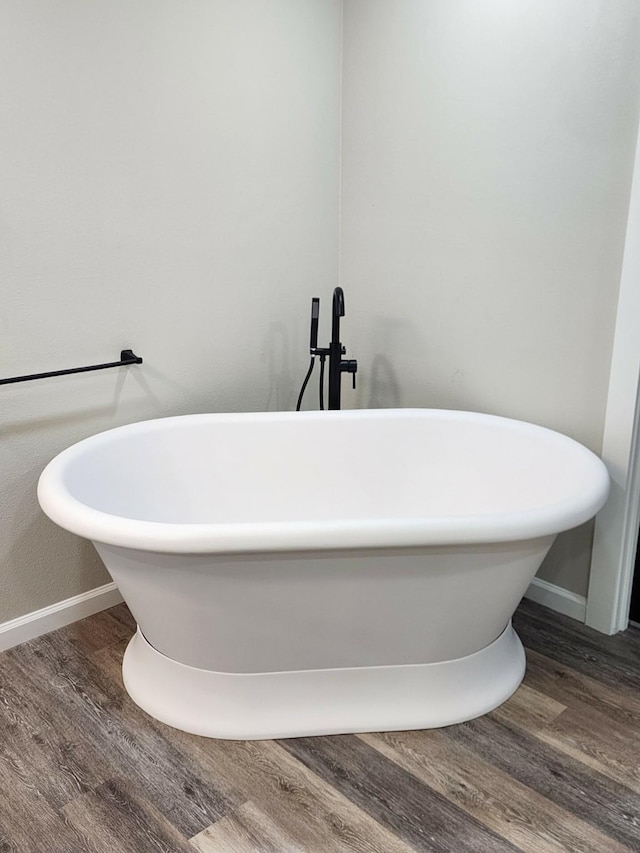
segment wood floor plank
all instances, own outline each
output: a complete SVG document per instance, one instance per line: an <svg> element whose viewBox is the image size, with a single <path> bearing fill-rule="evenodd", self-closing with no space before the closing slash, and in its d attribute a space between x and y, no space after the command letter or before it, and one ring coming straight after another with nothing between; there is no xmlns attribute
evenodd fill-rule
<svg viewBox="0 0 640 853"><path fill-rule="evenodd" d="M557 612L525 598L520 603L514 618L520 623L534 621L538 623L543 623L552 631L558 630L564 633L569 633L575 643L586 643L590 646L595 646L605 654L624 658L633 664L637 660L640 649L640 629L631 627L624 631L608 636L601 633L581 622Z"/></svg>
<svg viewBox="0 0 640 853"><path fill-rule="evenodd" d="M200 853L257 853L287 853L302 849L297 841L275 824L268 814L261 810L253 803L247 802L230 815L228 815L190 840L191 845Z"/></svg>
<svg viewBox="0 0 640 853"><path fill-rule="evenodd" d="M514 778L519 782L560 805L565 810L597 827L601 832L633 850L640 849L640 798L633 792L565 754L561 754L534 736L488 715L478 719L441 730L452 742L466 747Z"/></svg>
<svg viewBox="0 0 640 853"><path fill-rule="evenodd" d="M20 779L26 784L31 784L42 798L54 809L59 809L67 802L82 793L92 789L92 785L101 783L100 777L95 772L88 753L79 749L78 745L63 735L55 740L47 741L41 736L37 734L30 738L23 738L20 732L15 732L11 738L10 744L3 746L3 759L10 768L15 779ZM57 768L57 773L51 773L52 766Z"/></svg>
<svg viewBox="0 0 640 853"><path fill-rule="evenodd" d="M640 730L636 727L614 720L591 707L579 709L570 709L554 722L537 733L538 738L552 746L558 751L570 756L596 770L600 773L640 793Z"/></svg>
<svg viewBox="0 0 640 853"><path fill-rule="evenodd" d="M428 787L357 737L350 735L302 738L280 741L284 748L415 849L437 853L449 853L453 850L463 850L467 853L506 853L518 849L475 820L434 790Z"/></svg>
<svg viewBox="0 0 640 853"><path fill-rule="evenodd" d="M368 734L359 737L499 835L507 839L525 853L613 853L625 853L629 848L604 835L595 828L567 812L555 803L524 785L467 749L451 742L442 731L432 731Z"/></svg>
<svg viewBox="0 0 640 853"><path fill-rule="evenodd" d="M70 649L58 631L40 639L37 649L23 647L19 660L23 681L49 694L64 694L69 723L91 743L99 761L108 767L112 776L126 775L132 778L142 778L149 797L186 838L190 837L235 808L244 800L228 799L212 780L202 778L184 755L176 750L170 739L159 735L148 723L148 716L134 705L122 689L117 690L108 677L76 649Z"/></svg>
<svg viewBox="0 0 640 853"><path fill-rule="evenodd" d="M0 671L0 745L5 756L13 756L15 773L25 779L36 780L38 790L52 808L57 809L75 796L100 784L108 777L109 767L91 741L84 737L81 727L70 725L68 710L59 702L53 701L47 690L37 689L23 676L20 669L5 654Z"/></svg>
<svg viewBox="0 0 640 853"><path fill-rule="evenodd" d="M587 706L596 708L613 720L640 727L640 692L627 689L617 684L614 690L611 686L582 673L576 671L531 649L527 649L527 668L524 684L570 707L579 709Z"/></svg>
<svg viewBox="0 0 640 853"><path fill-rule="evenodd" d="M525 646L615 689L623 687L637 692L640 688L640 648L623 635L608 637L558 614L549 615L546 609L524 600L514 616L513 625Z"/></svg>
<svg viewBox="0 0 640 853"><path fill-rule="evenodd" d="M91 792L77 798L66 805L63 812L70 824L85 835L93 838L101 850L117 853L194 853L188 842L166 818L155 807L149 800L132 791L131 787L120 780L110 780Z"/></svg>
<svg viewBox="0 0 640 853"><path fill-rule="evenodd" d="M122 603L106 610L111 616L129 629L131 635L137 630L137 624L131 612L125 603Z"/></svg>
<svg viewBox="0 0 640 853"><path fill-rule="evenodd" d="M278 831L295 843L294 850L328 853L343 853L348 850L357 853L411 853L411 848L335 788L319 777L279 745L270 741L245 742L223 741L205 741L198 739L197 748L202 747L218 773L235 778L255 806L269 815Z"/></svg>
<svg viewBox="0 0 640 853"><path fill-rule="evenodd" d="M91 653L89 657L91 661L96 667L104 679L108 681L110 686L107 689L110 695L114 697L121 696L125 693L122 675L122 661L130 638L117 640L117 641Z"/></svg>
<svg viewBox="0 0 640 853"><path fill-rule="evenodd" d="M522 684L514 694L501 706L492 712L492 715L499 719L519 725L532 731L544 728L554 721L566 710L566 706L545 694L526 685Z"/></svg>
<svg viewBox="0 0 640 853"><path fill-rule="evenodd" d="M12 756L8 755L7 750L3 748L0 752L0 851L15 853L52 853L52 849L59 853L75 853L88 847L80 836L69 829L65 822L40 793L38 789L37 779L26 779L16 772Z"/></svg>
<svg viewBox="0 0 640 853"><path fill-rule="evenodd" d="M81 620L66 627L64 631L65 639L74 645L82 654L89 654L113 643L130 637L132 632L131 626L110 609L93 615L90 619Z"/></svg>
<svg viewBox="0 0 640 853"><path fill-rule="evenodd" d="M296 842L300 850L327 853L350 851L357 853L377 853L382 850L392 853L408 853L412 849L388 827L381 824L368 811L361 808L336 788L316 774L279 744L265 741L257 743L234 743L229 751L238 759L251 753L252 759L248 765L253 769L253 778L245 782L246 787L251 789L251 799L278 819L278 823ZM274 804L281 798L281 808L274 811ZM255 774L258 769L260 773L259 783Z"/></svg>

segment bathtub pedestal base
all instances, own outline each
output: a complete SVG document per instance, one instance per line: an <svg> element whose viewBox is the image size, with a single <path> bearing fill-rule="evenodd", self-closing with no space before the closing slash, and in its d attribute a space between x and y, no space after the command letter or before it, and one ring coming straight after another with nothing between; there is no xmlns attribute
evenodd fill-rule
<svg viewBox="0 0 640 853"><path fill-rule="evenodd" d="M184 665L161 654L150 645L139 630L128 645L123 662L123 676L126 689L134 701L151 716L169 725L194 734L217 738L246 740L374 731L406 730L439 727L465 721L486 713L504 702L516 689L525 674L525 654L521 643L510 623L503 633L490 645L468 656L449 661L427 664L239 674L209 671Z"/></svg>

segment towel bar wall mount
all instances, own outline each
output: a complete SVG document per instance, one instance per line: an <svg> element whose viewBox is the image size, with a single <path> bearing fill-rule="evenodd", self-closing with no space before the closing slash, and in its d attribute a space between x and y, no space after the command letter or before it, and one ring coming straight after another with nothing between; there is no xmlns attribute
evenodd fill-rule
<svg viewBox="0 0 640 853"><path fill-rule="evenodd" d="M112 362L80 367L40 373L18 376L0 379L0 385L12 384L15 383L78 373L86 372L143 363L143 359L135 355L131 349L123 349L120 354L120 360Z"/></svg>

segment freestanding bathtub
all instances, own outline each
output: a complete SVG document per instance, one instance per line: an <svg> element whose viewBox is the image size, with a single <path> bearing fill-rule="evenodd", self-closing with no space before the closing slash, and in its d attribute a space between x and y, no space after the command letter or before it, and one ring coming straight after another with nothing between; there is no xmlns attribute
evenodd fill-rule
<svg viewBox="0 0 640 853"><path fill-rule="evenodd" d="M37 489L42 508L59 526L92 540L140 626L125 652L122 677L130 696L153 717L184 730L213 737L245 739L444 726L479 716L505 701L521 682L525 667L524 650L509 621L557 533L591 519L606 500L609 480L605 467L593 453L564 435L522 422L473 413L408 409L329 412L191 415L137 423L92 436L61 453L44 470Z"/></svg>

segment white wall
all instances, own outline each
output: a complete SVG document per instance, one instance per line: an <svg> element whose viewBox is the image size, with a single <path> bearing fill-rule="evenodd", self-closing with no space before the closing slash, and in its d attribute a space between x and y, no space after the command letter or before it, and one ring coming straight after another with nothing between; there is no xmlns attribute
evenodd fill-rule
<svg viewBox="0 0 640 853"><path fill-rule="evenodd" d="M324 294L322 339L326 338L328 297L338 275L338 196L342 1L320 0L25 0L0 6L0 376L113 359L130 345L146 359L143 367L0 388L0 622L82 592L109 580L89 545L53 526L36 507L35 484L43 465L62 448L85 436L124 422L180 412L292 408L305 366L309 298ZM638 3L629 0L344 0L342 279L348 300L343 337L360 364L358 396L344 388L344 405L445 406L495 412L551 425L599 451L638 110ZM590 528L560 539L543 576L581 594L586 590Z"/></svg>
<svg viewBox="0 0 640 853"><path fill-rule="evenodd" d="M631 0L345 0L343 106L342 281L348 297L350 350L361 364L359 404L367 406L429 406L479 410L525 419L561 430L600 451L614 321L638 117L640 6ZM586 592L591 529L587 527L559 539L541 573L544 578L581 594Z"/></svg>
<svg viewBox="0 0 640 853"><path fill-rule="evenodd" d="M341 20L341 0L92 0L25 0L0 5L0 376L115 360L126 345L146 359L142 368L74 376L0 388L0 622L56 602L109 580L90 545L54 527L37 508L35 486L40 470L54 454L80 438L124 422L181 412L291 408L305 368L309 298L336 284Z"/></svg>

